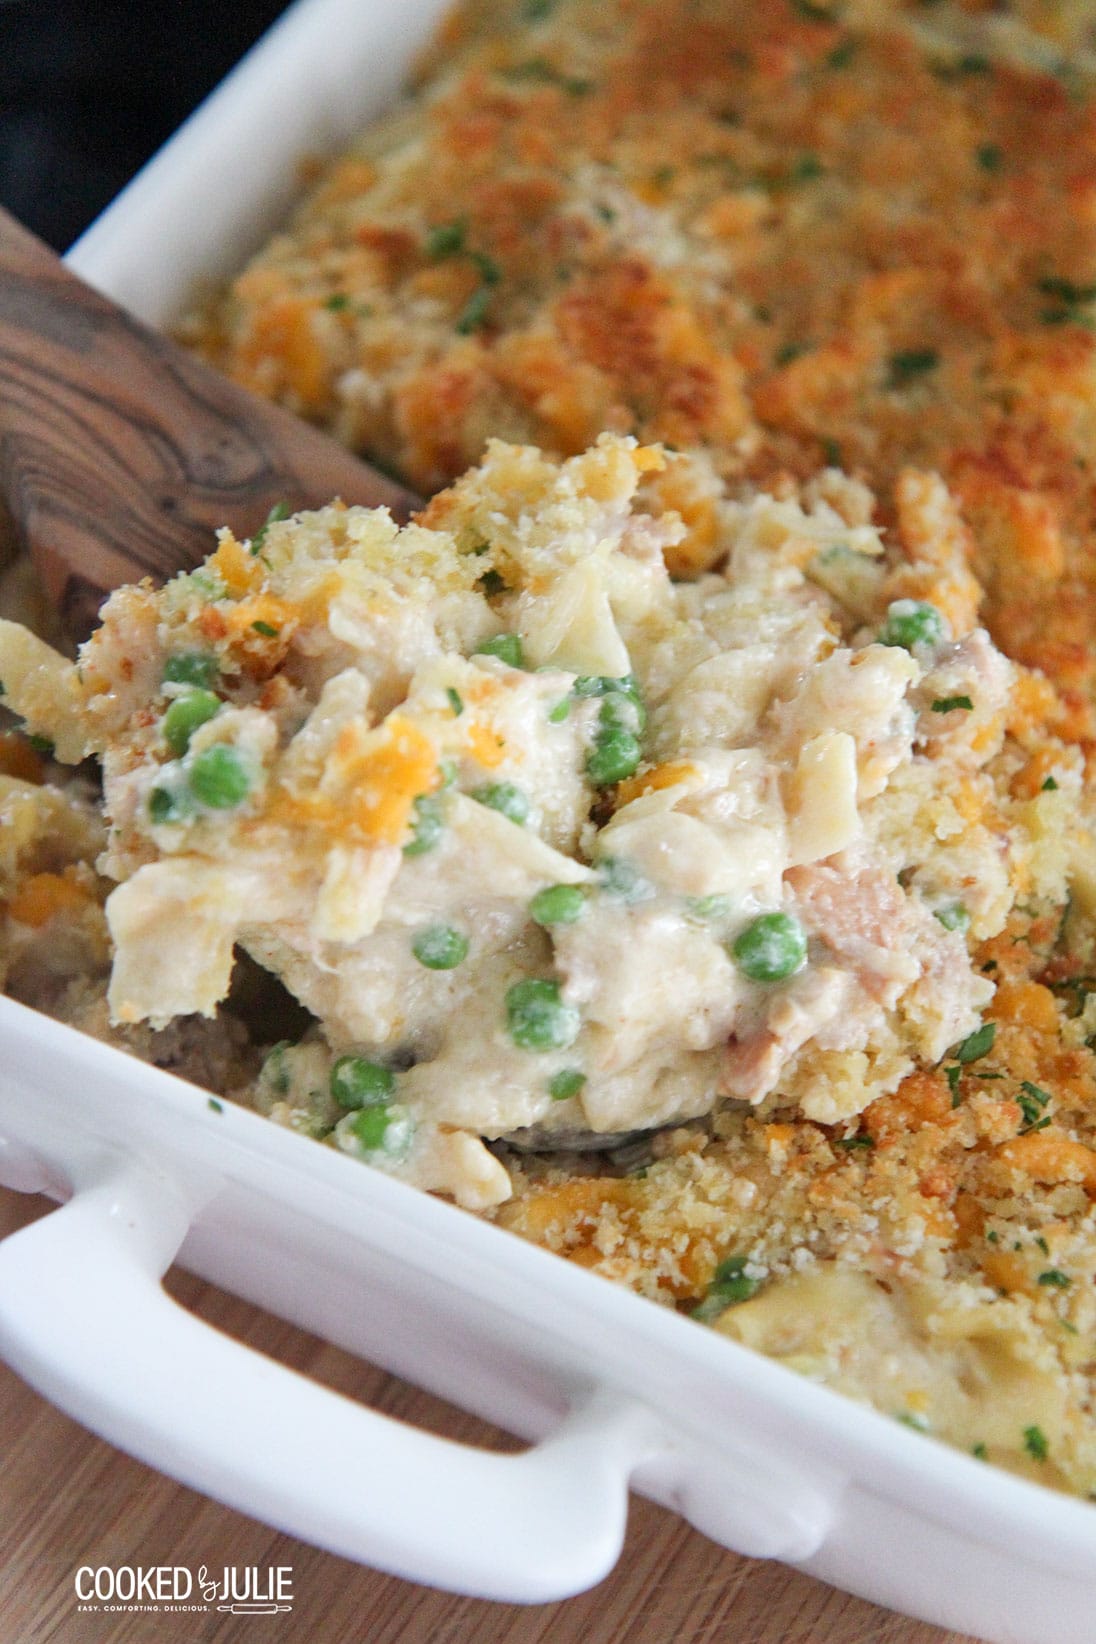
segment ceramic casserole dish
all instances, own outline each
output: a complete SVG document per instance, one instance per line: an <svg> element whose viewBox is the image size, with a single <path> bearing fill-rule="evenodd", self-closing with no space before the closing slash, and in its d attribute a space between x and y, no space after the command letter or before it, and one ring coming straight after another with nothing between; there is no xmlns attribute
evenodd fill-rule
<svg viewBox="0 0 1096 1644"><path fill-rule="evenodd" d="M719 1543L747 1555L778 1558L868 1599L998 1644L1091 1644L1096 1634L1096 1521L1090 1506L989 1468L462 1212L4 999L0 1000L0 1185L53 1196L64 1208L7 1239L0 1250L0 1355L48 1398L118 1446L222 1501L327 1549L424 1583L508 1601L544 1602L587 1588L611 1568L623 1540L629 1486L675 1510ZM410 57L441 9L438 0L301 0L69 255L77 272L154 325L170 323L197 286L236 266L285 208L301 156L337 145L393 98ZM411 1430L321 1388L212 1330L167 1298L159 1279L176 1258L188 1269L532 1441L520 1456L494 1456Z"/></svg>

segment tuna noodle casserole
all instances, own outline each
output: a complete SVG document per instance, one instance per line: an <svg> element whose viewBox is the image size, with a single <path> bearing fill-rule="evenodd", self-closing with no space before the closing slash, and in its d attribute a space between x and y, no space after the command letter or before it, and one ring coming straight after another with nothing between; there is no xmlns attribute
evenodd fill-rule
<svg viewBox="0 0 1096 1644"><path fill-rule="evenodd" d="M22 621L0 622L0 675L13 724L0 747L0 965L6 990L373 1166L398 1174L977 1456L1082 1495L1096 1493L1096 1005L1090 1000L1095 894L1085 757L1092 727L1091 442L1096 156L1080 87L1052 65L1051 24L1086 44L1072 12L996 18L976 52L965 16L889 9L529 1L460 13L409 108L326 171L297 219L189 329L225 367L440 492L411 526L343 505L270 522L249 542L224 532L204 567L165 586L119 590L74 663Z"/></svg>

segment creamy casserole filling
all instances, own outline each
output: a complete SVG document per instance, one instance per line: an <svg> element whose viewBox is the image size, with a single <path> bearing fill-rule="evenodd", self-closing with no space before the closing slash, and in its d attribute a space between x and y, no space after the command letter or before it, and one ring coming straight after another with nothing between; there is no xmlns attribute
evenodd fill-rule
<svg viewBox="0 0 1096 1644"><path fill-rule="evenodd" d="M478 1209L509 1196L508 1173L480 1140L523 1135L546 1147L578 1131L613 1137L702 1117L727 1100L839 1124L977 1030L995 987L971 962L967 941L999 933L1021 892L1037 907L1062 907L1080 768L1076 753L1059 744L1054 790L1015 801L1006 784L1025 757L1008 731L1023 690L1016 670L975 627L970 582L959 563L948 608L903 596L918 566L888 558L859 494L833 474L805 501L723 503L726 569L675 584L663 561L681 521L643 507L642 479L677 458L606 435L589 454L558 464L531 449L493 445L485 462L402 531L382 512L337 507L269 525L249 544L225 533L204 567L165 586L121 589L73 665L12 624L0 628L0 664L10 704L67 759L100 758L108 833L99 868L116 885L105 906L114 951L108 1005L118 1025L213 1014L227 995L237 945L278 977L321 1026L324 1041L279 1047L260 1080L261 1100L273 1112ZM949 510L942 487L909 475L913 509Z"/></svg>

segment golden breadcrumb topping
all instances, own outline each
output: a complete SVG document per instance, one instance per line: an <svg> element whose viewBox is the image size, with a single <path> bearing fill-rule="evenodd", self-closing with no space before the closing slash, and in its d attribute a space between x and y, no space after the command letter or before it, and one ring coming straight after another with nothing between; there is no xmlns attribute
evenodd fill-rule
<svg viewBox="0 0 1096 1644"><path fill-rule="evenodd" d="M836 463L867 478L891 521L894 482L905 464L941 471L958 494L992 634L1010 655L1045 670L1061 687L1064 730L1080 739L1094 735L1092 472L1096 290L1096 124L1085 80L1037 35L1076 48L1092 30L1083 8L1058 6L901 8L679 0L564 0L536 6L479 0L451 18L408 106L327 168L291 225L273 238L191 333L208 356L255 390L282 400L429 493L479 459L488 434L576 453L607 428L705 451L719 474L765 486ZM687 566L707 563L714 546L710 497L669 475L669 493L691 528L678 553Z"/></svg>

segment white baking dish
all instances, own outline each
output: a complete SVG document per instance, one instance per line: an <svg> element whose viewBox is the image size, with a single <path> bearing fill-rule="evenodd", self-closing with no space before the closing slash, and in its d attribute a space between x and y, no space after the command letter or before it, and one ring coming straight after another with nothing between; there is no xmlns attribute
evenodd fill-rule
<svg viewBox="0 0 1096 1644"><path fill-rule="evenodd" d="M192 1485L319 1545L420 1581L507 1600L542 1601L581 1590L610 1569L622 1540L628 1484L677 1510L721 1544L749 1554L781 1558L860 1595L998 1644L1092 1644L1096 1636L1096 1516L1091 1507L1010 1477L826 1391L704 1329L397 1182L31 1013L0 999L0 1183L69 1202L0 1246L0 1353L48 1397L115 1443ZM440 8L436 0L303 0L75 248L72 266L155 324L171 320L197 282L238 261L282 207L301 153L337 142L391 96L411 51ZM167 1299L158 1280L177 1252L184 1266L539 1444L521 1457L488 1456L408 1429L315 1386L215 1332Z"/></svg>

